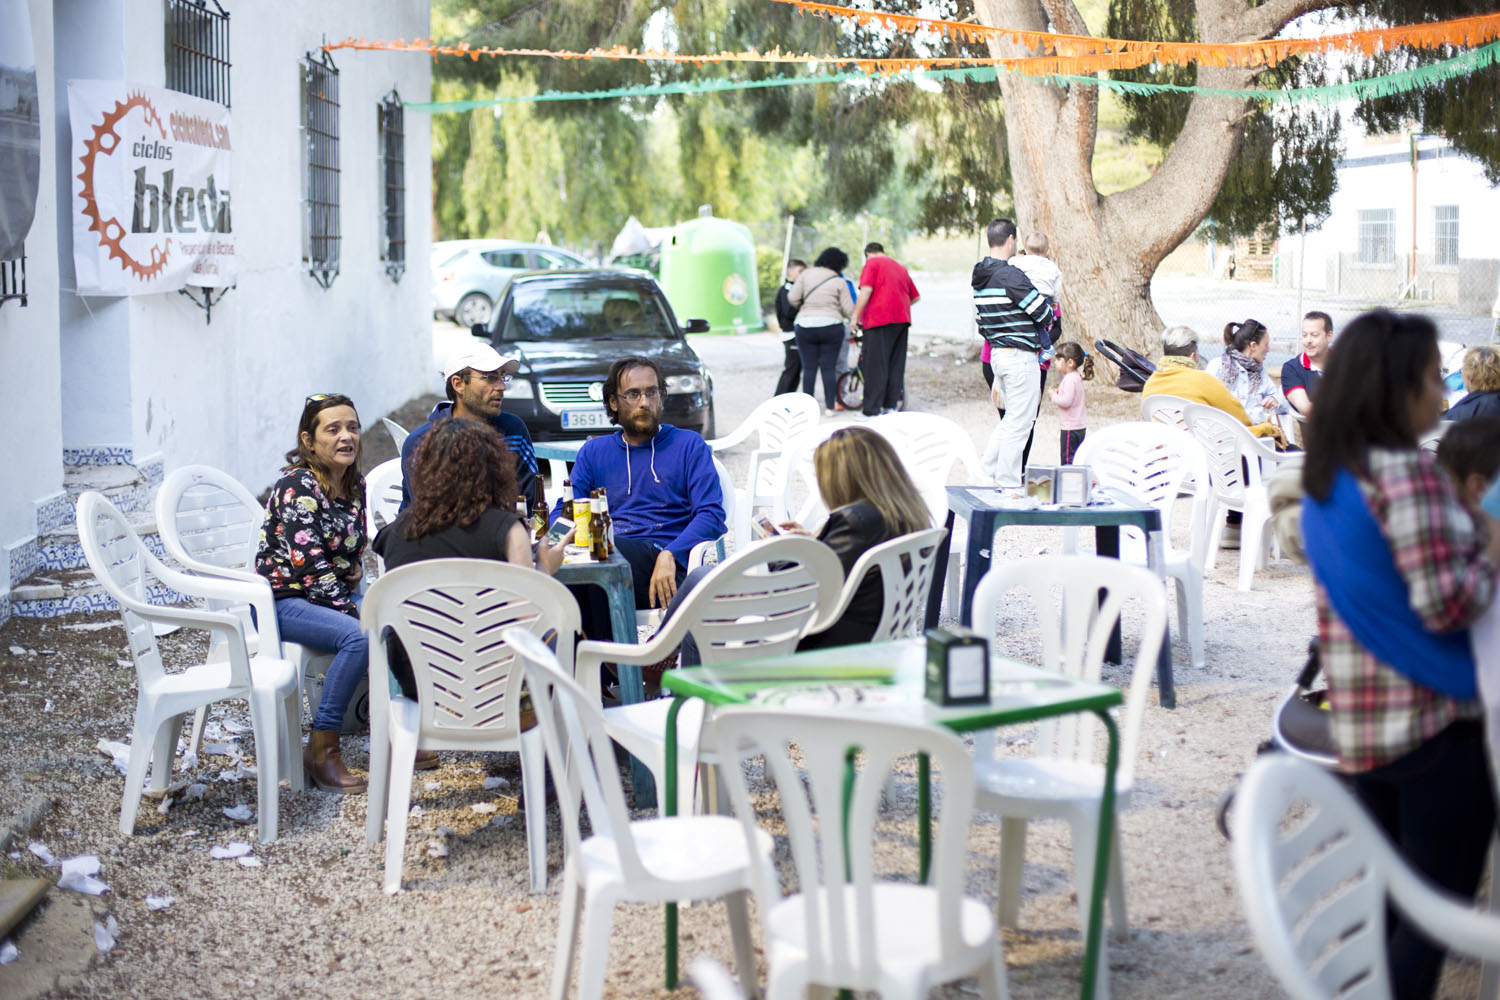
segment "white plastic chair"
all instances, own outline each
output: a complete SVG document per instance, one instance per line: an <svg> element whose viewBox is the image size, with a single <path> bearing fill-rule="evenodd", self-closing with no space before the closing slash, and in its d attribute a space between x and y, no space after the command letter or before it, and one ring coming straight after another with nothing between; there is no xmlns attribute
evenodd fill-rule
<svg viewBox="0 0 1500 1000"><path fill-rule="evenodd" d="M756 896L769 962L767 1000L801 1000L813 987L877 991L884 1000L923 1000L932 986L977 974L981 995L992 1000L1007 995L1001 946L988 905L964 895L968 833L975 800L971 761L961 739L938 726L834 717L825 714L731 707L719 713L715 724L726 763L722 770L747 841L762 836L743 770L746 759L763 753L765 776L776 784L796 878L796 891L784 898L772 872L757 872ZM928 884L877 877L875 854L882 791L899 756L926 753L941 781ZM857 749L863 760L849 782L850 758Z"/></svg>
<svg viewBox="0 0 1500 1000"><path fill-rule="evenodd" d="M132 834L149 763L151 788L158 793L167 788L182 716L212 702L243 698L249 703L256 749L259 840L264 844L276 840L278 824L278 782L284 773L294 792L302 789L297 673L290 662L273 656L248 652L246 621L237 613L149 603L151 592L158 583L187 597L212 600L243 608L254 605L262 616L270 613L270 590L233 580L191 576L166 567L149 552L118 509L98 492L88 491L79 498L76 513L79 541L89 566L102 588L118 603L137 673L138 692L120 819L121 833ZM225 658L168 673L160 654L152 626L157 623L207 630L221 638Z"/></svg>
<svg viewBox="0 0 1500 1000"><path fill-rule="evenodd" d="M1127 932L1123 873L1119 848L1118 815L1128 803L1140 726L1166 626L1166 606L1161 582L1151 572L1108 558L1059 555L1005 563L992 568L979 582L974 601L974 628L985 635L997 635L996 612L1017 605L1010 593L1016 587L1029 592L1042 640L1040 667L1097 683L1109 637L1128 601L1141 611L1140 639L1124 706L1115 786L1116 834L1111 840L1108 897L1116 936L1123 940ZM1060 817L1070 823L1081 926L1086 928L1092 891L1104 773L1102 741L1096 739L1096 718L1080 713L1041 724L1034 758L995 757L993 731L977 733L974 741L978 809L997 812L1002 817L998 912L1001 926L1016 926L1028 820Z"/></svg>
<svg viewBox="0 0 1500 1000"><path fill-rule="evenodd" d="M368 537L373 539L380 529L395 520L400 508L403 474L399 457L379 464L366 475L366 516Z"/></svg>
<svg viewBox="0 0 1500 1000"><path fill-rule="evenodd" d="M920 634L924 628L932 572L939 546L943 543L946 532L942 527L895 537L864 552L853 565L844 581L838 601L823 614L810 630L816 632L828 628L842 617L867 574L874 569L880 570L883 596L881 617L871 641L878 642Z"/></svg>
<svg viewBox="0 0 1500 1000"><path fill-rule="evenodd" d="M398 457L409 432L399 424L387 417L383 417L382 422L394 444Z"/></svg>
<svg viewBox="0 0 1500 1000"><path fill-rule="evenodd" d="M1482 913L1430 884L1402 859L1344 786L1324 769L1284 754L1262 756L1240 784L1232 817L1231 855L1244 911L1261 954L1293 1000L1322 1000L1329 997L1390 997L1392 992L1385 952L1387 904L1392 904L1444 947L1486 959L1485 981L1480 993L1493 995L1493 970L1500 957L1500 915Z"/></svg>
<svg viewBox="0 0 1500 1000"><path fill-rule="evenodd" d="M815 533L828 514L817 485L813 456L818 446L835 432L850 425L845 423L821 423L786 444L777 474L777 482L773 492L771 520L778 523L792 519Z"/></svg>
<svg viewBox="0 0 1500 1000"><path fill-rule="evenodd" d="M1207 455L1212 492L1208 517L1211 532L1204 567L1212 570L1225 530L1229 510L1242 512L1238 590L1250 591L1254 570L1263 562L1269 535L1265 530L1272 516L1266 482L1279 464L1301 461L1301 453L1280 454L1262 444L1236 418L1213 407L1189 402L1183 411L1188 427Z"/></svg>
<svg viewBox="0 0 1500 1000"><path fill-rule="evenodd" d="M965 483L984 482L979 456L967 431L955 422L935 414L907 411L879 415L865 424L886 438L892 445L929 509L934 523L943 524L948 514L947 484L955 463L963 467ZM961 593L960 582L963 559L966 551L967 520L957 517L950 545L945 594L956 595Z"/></svg>
<svg viewBox="0 0 1500 1000"><path fill-rule="evenodd" d="M565 848L561 910L551 992L553 1000L565 999L582 921L583 943L578 994L584 1000L603 996L613 908L619 902L649 903L725 897L742 988L754 994L756 974L747 903L753 874L771 869L772 839L762 831L747 840L733 817L683 816L630 821L617 766L597 697L568 676L551 651L529 634L513 628L502 636L521 657L558 794ZM588 812L593 835L584 840L579 829L579 795Z"/></svg>
<svg viewBox="0 0 1500 1000"><path fill-rule="evenodd" d="M1180 632L1187 637L1193 667L1204 668L1203 575L1209 531L1207 490L1192 494L1188 549L1174 547L1171 532L1175 507L1188 483L1209 483L1207 457L1195 438L1185 431L1160 423L1130 422L1100 428L1085 438L1075 458L1075 464L1088 466L1098 483L1117 489L1160 510L1163 528L1161 534L1162 572L1174 578ZM1066 552L1076 551L1076 529L1067 529Z"/></svg>
<svg viewBox="0 0 1500 1000"><path fill-rule="evenodd" d="M713 959L700 956L691 963L687 977L698 989L704 1000L746 1000L746 995L741 992L726 969Z"/></svg>
<svg viewBox="0 0 1500 1000"><path fill-rule="evenodd" d="M799 392L778 395L759 404L743 422L729 435L707 441L715 452L735 447L756 433L756 445L750 456L747 484L736 518L729 519L736 547L746 545L750 538L750 521L758 507L775 506L786 446L796 438L818 426L822 409L814 397Z"/></svg>
<svg viewBox="0 0 1500 1000"><path fill-rule="evenodd" d="M539 731L520 729L520 702L523 674L512 647L503 637L521 628L540 636L555 629L559 649L569 658L580 618L576 602L563 585L531 568L489 560L441 559L408 564L385 574L365 593L360 620L369 638L369 689L371 693L371 741L366 843L375 844L380 838L382 813L386 824L385 892L400 890L414 760L417 749L520 752L532 892L546 889L545 767ZM418 698L414 701L393 692L385 640L388 628L400 640L410 659Z"/></svg>
<svg viewBox="0 0 1500 1000"><path fill-rule="evenodd" d="M797 641L814 628L822 610L836 604L843 579L842 565L831 549L815 539L799 536L780 536L753 544L730 557L705 576L650 641L634 645L589 640L578 644L574 677L598 699L600 667L606 662L652 665L672 653L691 632L706 665L794 651ZM646 765L655 779L660 807L665 810L665 735L669 698L605 708L603 721L610 736ZM704 705L695 699L682 708L678 721L679 814L692 813L696 771L702 749L705 763L712 762L710 740L699 747Z"/></svg>
<svg viewBox="0 0 1500 1000"><path fill-rule="evenodd" d="M320 653L293 643L280 643L268 581L253 570L265 511L248 489L224 471L205 465L187 465L171 472L159 488L155 502L156 525L167 554L194 575L241 581L263 589L270 614L257 610L258 622L242 614L247 629L246 640L250 653L259 652L261 639L267 640L266 651L296 663L300 687L314 713L320 700L322 680L333 660L332 653ZM206 716L206 706L196 713L189 740L189 750L199 752ZM209 662L223 658L222 640L215 635L210 641ZM206 605L212 610L241 610L210 599Z"/></svg>
<svg viewBox="0 0 1500 1000"><path fill-rule="evenodd" d="M1188 430L1183 409L1192 403L1183 398L1165 394L1142 395L1141 404L1142 419L1146 421L1166 424L1182 430Z"/></svg>

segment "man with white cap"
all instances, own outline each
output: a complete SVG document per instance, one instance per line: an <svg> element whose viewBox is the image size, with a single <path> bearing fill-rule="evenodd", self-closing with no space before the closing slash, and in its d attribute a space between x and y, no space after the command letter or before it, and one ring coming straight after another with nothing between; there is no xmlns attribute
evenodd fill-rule
<svg viewBox="0 0 1500 1000"><path fill-rule="evenodd" d="M403 477L401 510L405 510L413 500L410 490L414 457L417 447L436 421L453 417L487 422L503 436L516 459L517 490L531 508L538 498L540 486L532 440L524 422L513 414L502 412L501 406L506 386L519 366L517 359L502 356L489 344L475 343L462 346L449 355L443 371L448 402L440 402L433 408L428 421L409 433L401 450Z"/></svg>

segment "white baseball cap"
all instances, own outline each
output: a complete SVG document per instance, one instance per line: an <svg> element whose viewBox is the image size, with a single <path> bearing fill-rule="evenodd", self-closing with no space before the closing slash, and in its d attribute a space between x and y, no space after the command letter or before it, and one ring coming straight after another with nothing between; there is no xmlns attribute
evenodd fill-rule
<svg viewBox="0 0 1500 1000"><path fill-rule="evenodd" d="M499 371L512 373L519 368L519 361L515 358L500 355L491 345L480 343L462 346L450 354L443 368L443 377L445 382L460 371L468 369L484 373Z"/></svg>

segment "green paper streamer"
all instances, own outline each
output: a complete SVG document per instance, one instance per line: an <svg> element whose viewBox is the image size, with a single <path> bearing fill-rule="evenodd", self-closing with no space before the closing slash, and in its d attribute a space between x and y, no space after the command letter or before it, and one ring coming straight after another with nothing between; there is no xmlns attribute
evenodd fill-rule
<svg viewBox="0 0 1500 1000"><path fill-rule="evenodd" d="M1399 72L1335 85L1269 90L1256 88L1234 89L1123 81L1094 76L1058 75L1035 78L1051 85L1092 85L1134 95L1181 93L1276 103L1310 102L1329 105L1345 101L1388 97L1474 73L1494 65L1500 55L1499 41L1442 61ZM555 91L497 98L446 102L405 102L403 106L417 112L451 113L515 103L592 100L724 92L792 86L818 85L879 79L959 79L983 82L999 80L996 66L983 66L943 70L916 70L885 74L849 72L808 76L776 77L755 81L712 79L656 85L640 85L595 91Z"/></svg>

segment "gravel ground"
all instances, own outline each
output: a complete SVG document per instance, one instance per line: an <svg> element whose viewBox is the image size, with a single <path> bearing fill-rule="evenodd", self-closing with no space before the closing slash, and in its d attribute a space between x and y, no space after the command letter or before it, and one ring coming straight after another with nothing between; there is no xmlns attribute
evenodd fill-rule
<svg viewBox="0 0 1500 1000"><path fill-rule="evenodd" d="M254 843L254 827L225 817L229 806L255 806L255 779L236 776L252 753L243 704L218 705L214 742L234 744L234 753L206 754L188 776L208 786L202 799L175 803L164 816L146 802L133 837L117 831L122 778L95 746L99 739L128 740L135 678L117 619L13 620L0 629L0 820L18 813L36 794L55 802L28 838L23 838L20 852L2 860L6 874L57 877L24 848L24 839L42 842L58 856L97 854L109 893L93 898L54 888L48 902L12 934L20 960L0 967L0 997L451 996L543 996L551 977L562 840L556 807L548 809L551 892L532 896L527 889L524 825L512 790L519 787L518 760L512 755L444 755L442 768L418 777L404 869L406 892L386 897L380 890L382 851L364 844L365 797L281 790L281 837L274 845L253 845L258 867L211 858L209 849L232 841ZM1135 791L1122 822L1130 941L1109 945L1110 985L1115 997L1264 998L1279 995L1247 935L1224 843L1213 825L1216 803L1267 735L1269 713L1302 662L1314 611L1306 570L1283 559L1255 576L1255 591L1234 590L1235 557L1223 558L1204 583L1208 668L1189 667L1173 623L1178 708L1163 711L1152 695L1140 738ZM1003 934L1011 995L1021 1000L1077 995L1081 949L1067 828L1054 822L1032 825L1019 930ZM994 420L975 361L963 349L940 342L914 349L908 379L912 407L939 412L966 426L980 447ZM662 940L659 908L624 905L616 909L606 994L612 997L662 997ZM910 876L916 868L914 777L899 775L876 849L886 870ZM683 910L682 954L733 963L723 906L699 905ZM969 892L993 902L998 857L998 821L977 816L969 840ZM1009 529L997 539L996 558L1020 558L1061 548L1060 529ZM1095 382L1088 389L1091 424L1134 419L1139 399ZM744 384L772 385L781 351L771 336L717 349L756 349L765 362L734 362ZM1451 967L1442 996L1472 996L1478 972L1472 964ZM161 641L172 661L187 662L203 650L200 637L180 632ZM1056 419L1050 404L1044 407L1035 458L1056 461ZM1030 656L1034 641L1021 614L1007 632L1008 652ZM118 921L117 945L101 955L90 936L91 924ZM367 741L345 739L350 766L364 768ZM1004 752L1027 752L1026 731L1006 731ZM390 441L375 430L368 439L372 461L387 456ZM753 401L719 407L726 431ZM415 400L399 414L409 427L431 399ZM974 994L971 981L938 992L955 998ZM172 895L170 908L149 909L146 896ZM775 796L763 789L759 805L774 816ZM745 455L730 452L731 470L743 475ZM508 783L486 790L485 779L500 776Z"/></svg>

